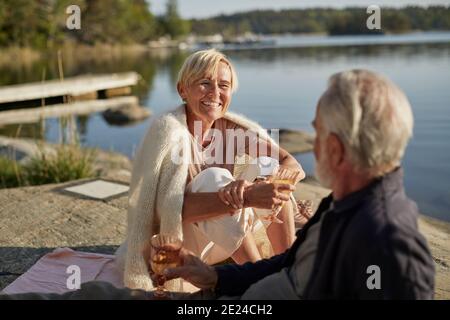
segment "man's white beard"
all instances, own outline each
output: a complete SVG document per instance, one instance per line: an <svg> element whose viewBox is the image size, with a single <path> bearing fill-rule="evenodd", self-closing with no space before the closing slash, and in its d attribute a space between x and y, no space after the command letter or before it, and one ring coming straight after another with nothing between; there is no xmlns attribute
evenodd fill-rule
<svg viewBox="0 0 450 320"><path fill-rule="evenodd" d="M317 160L317 158L316 157L315 166L315 175L316 177L319 182L323 187L331 189L333 182L334 178L329 165L329 158L328 153L324 146L322 146L321 155L321 160Z"/></svg>

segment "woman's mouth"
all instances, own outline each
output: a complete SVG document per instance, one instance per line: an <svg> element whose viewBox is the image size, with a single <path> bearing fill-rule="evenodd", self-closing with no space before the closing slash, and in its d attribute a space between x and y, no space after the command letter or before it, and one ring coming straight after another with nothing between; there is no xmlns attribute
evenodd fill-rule
<svg viewBox="0 0 450 320"><path fill-rule="evenodd" d="M220 109L222 106L223 105L219 102L207 101L201 101L202 105L203 105L208 108L216 109Z"/></svg>

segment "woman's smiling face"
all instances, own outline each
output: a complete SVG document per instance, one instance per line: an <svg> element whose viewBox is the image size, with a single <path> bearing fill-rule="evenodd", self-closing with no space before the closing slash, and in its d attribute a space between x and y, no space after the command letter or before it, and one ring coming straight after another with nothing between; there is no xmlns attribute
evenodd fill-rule
<svg viewBox="0 0 450 320"><path fill-rule="evenodd" d="M224 62L220 62L215 75L205 76L185 86L179 85L178 90L181 97L186 103L189 112L194 116L194 120L200 120L207 123L212 123L218 119L222 118L228 108L232 94L232 77L230 67Z"/></svg>

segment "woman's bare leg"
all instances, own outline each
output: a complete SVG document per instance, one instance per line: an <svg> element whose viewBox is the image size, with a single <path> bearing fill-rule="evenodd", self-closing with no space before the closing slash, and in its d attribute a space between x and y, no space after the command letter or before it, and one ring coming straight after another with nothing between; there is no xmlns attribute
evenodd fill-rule
<svg viewBox="0 0 450 320"><path fill-rule="evenodd" d="M249 231L243 241L240 247L235 251L231 257L238 264L243 264L246 262L255 262L261 260L261 256L257 247L255 240L251 231Z"/></svg>
<svg viewBox="0 0 450 320"><path fill-rule="evenodd" d="M273 250L274 254L278 254L282 253L288 249L292 244L295 240L295 225L293 207L291 201L287 201L277 216L277 217L284 222L282 224L274 223L274 222L269 225L266 230L267 235L272 245Z"/></svg>

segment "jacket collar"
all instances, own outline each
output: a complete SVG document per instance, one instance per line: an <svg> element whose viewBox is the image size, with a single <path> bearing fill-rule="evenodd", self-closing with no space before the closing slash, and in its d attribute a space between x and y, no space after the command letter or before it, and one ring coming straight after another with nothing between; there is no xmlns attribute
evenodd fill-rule
<svg viewBox="0 0 450 320"><path fill-rule="evenodd" d="M333 211L337 213L347 211L356 206L364 199L368 196L372 195L377 190L381 188L386 191L391 190L399 190L399 188L403 188L403 170L400 166L392 171L383 176L376 179L371 183L367 186L360 190L356 191L337 201L333 201L332 206Z"/></svg>

